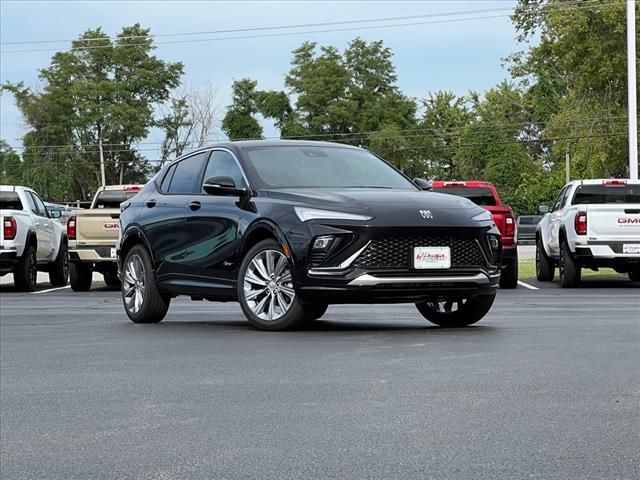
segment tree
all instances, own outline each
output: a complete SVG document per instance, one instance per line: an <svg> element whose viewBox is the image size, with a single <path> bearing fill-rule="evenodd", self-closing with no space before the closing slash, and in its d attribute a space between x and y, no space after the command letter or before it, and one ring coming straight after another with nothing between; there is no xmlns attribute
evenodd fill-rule
<svg viewBox="0 0 640 480"><path fill-rule="evenodd" d="M150 170L148 162L137 152L134 144L147 136L151 127L155 125L154 108L169 98L171 90L179 85L183 67L181 63L167 63L152 55L153 41L148 30L138 24L122 29L115 39L111 39L100 28L83 33L78 40L72 41L72 49L54 54L48 68L42 69L39 76L44 85L41 92L37 92L21 83L5 84L4 89L11 91L29 129L23 140L25 147L23 158L34 171L29 173L36 188L43 192L52 191L60 199L84 198L101 182L99 164L104 163L105 183L141 182L145 180Z"/></svg>
<svg viewBox="0 0 640 480"><path fill-rule="evenodd" d="M24 166L19 156L11 146L5 140L0 140L0 184L13 185L19 185L23 184L24 174Z"/></svg>
<svg viewBox="0 0 640 480"><path fill-rule="evenodd" d="M226 114L222 122L222 129L231 140L262 138L263 130L259 122L255 117L258 111L256 103L257 93L256 88L258 82L248 79L243 79L234 82L232 86L232 104L228 109Z"/></svg>

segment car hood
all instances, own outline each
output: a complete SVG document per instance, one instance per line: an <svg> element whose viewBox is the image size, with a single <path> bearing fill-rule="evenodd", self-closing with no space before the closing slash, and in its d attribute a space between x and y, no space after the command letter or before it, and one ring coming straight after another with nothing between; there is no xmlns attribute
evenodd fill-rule
<svg viewBox="0 0 640 480"><path fill-rule="evenodd" d="M268 191L268 196L274 200L311 208L355 213L374 217L369 223L382 225L425 226L480 226L471 218L485 211L466 198L426 191L393 190L389 189L347 189L283 189Z"/></svg>

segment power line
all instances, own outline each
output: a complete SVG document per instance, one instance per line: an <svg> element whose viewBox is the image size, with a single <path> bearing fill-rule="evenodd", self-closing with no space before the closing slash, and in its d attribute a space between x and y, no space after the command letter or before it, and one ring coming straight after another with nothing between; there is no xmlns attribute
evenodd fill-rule
<svg viewBox="0 0 640 480"><path fill-rule="evenodd" d="M443 149L486 146L535 143L575 140L588 140L600 138L619 137L627 136L629 132L614 132L610 133L554 137L539 139L527 139L492 142L483 142L443 145L413 146L401 147L400 150L410 150ZM101 163L97 160L88 160L84 161L60 162L22 162L17 165L3 165L2 168L19 168L27 166L30 167L44 167L57 166L61 167L75 165L98 165ZM173 161L165 159L139 159L143 162L152 164ZM114 163L109 161L106 163Z"/></svg>
<svg viewBox="0 0 640 480"><path fill-rule="evenodd" d="M309 31L293 32L285 32L266 34L198 39L179 40L160 42L155 42L154 45L160 45L189 43L222 41L276 37L320 33L331 33L345 31L391 28L432 24L441 24L465 21L480 20L504 17L510 14L497 14L493 15L427 21L400 23L383 25L363 26L358 26L346 28L326 29ZM553 12L586 8L605 7L618 5L618 3L612 3L586 4L586 0L567 6L560 5L553 8L550 7L546 9ZM47 48L43 49L34 49L4 50L0 52L4 54L50 51L57 51L58 49ZM74 47L69 48L67 51L96 49L99 48L113 48L113 45L93 45ZM124 44L123 47L149 46L147 43Z"/></svg>
<svg viewBox="0 0 640 480"><path fill-rule="evenodd" d="M506 129L510 127L534 127L543 128L549 125L539 122L504 122L506 123L483 124L468 124L460 128L443 129L428 127L418 127L406 129L365 131L361 132L327 133L313 133L291 136L277 136L261 137L265 140L282 139L309 139L322 138L369 137L380 134L386 134L381 138L387 138L393 136L397 133L402 134L419 132L412 137L424 137L445 138L442 136L459 136L465 133L468 128L476 128L475 132L486 133L497 132L501 129ZM626 125L627 121L610 121L616 118L627 118L621 115L601 119L595 118L589 118L577 119L569 123L569 126L578 126L589 125L602 127L612 125ZM56 145L34 145L30 147L15 147L23 152L28 149L36 150L59 149L67 148L72 149L83 148L81 149L98 148L98 144L60 144ZM156 145L160 146L165 142L159 141L152 142L139 142L129 148L119 150L107 149L111 147L121 147L122 143L102 143L109 153L127 152L154 151L158 149L140 149L135 147L142 145ZM203 146L214 144L225 140L214 140L206 142ZM196 145L198 141L185 142L185 145ZM256 138L244 138L235 140L256 140ZM412 136L405 136L406 139Z"/></svg>

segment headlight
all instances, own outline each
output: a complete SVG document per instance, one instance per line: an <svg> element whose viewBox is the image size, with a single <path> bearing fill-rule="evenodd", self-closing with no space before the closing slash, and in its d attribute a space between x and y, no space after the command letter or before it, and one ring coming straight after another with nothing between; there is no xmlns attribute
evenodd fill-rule
<svg viewBox="0 0 640 480"><path fill-rule="evenodd" d="M320 219L335 220L348 220L365 221L370 220L374 217L344 212L322 210L303 207L294 207L295 213L303 223L308 220Z"/></svg>
<svg viewBox="0 0 640 480"><path fill-rule="evenodd" d="M493 220L493 218L490 212L484 209L481 213L477 214L472 217L472 220L479 222L489 222Z"/></svg>

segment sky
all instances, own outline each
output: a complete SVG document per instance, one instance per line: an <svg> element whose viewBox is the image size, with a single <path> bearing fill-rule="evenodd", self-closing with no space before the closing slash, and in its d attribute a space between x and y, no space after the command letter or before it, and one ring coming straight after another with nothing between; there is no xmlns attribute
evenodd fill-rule
<svg viewBox="0 0 640 480"><path fill-rule="evenodd" d="M500 59L519 49L509 14L516 0L328 1L75 1L32 1L0 0L0 83L23 81L30 86L39 86L38 70L49 65L53 52L70 47L70 40L87 30L101 27L107 34L114 35L124 26L139 23L157 35L317 23L403 17L408 19L376 23L374 28L356 29L373 24L363 23L329 27L310 27L266 32L302 32L294 35L238 39L233 40L228 37L251 35L247 33L169 37L156 37L157 47L153 54L166 61L181 61L185 64L183 83L197 86L211 81L217 90L216 102L222 116L229 102L233 80L249 77L258 81L258 88L282 90L292 51L306 40L343 48L357 35L368 41L382 40L394 53L399 88L410 97L423 98L430 92L445 89L462 95L471 90L483 91L510 77ZM25 128L12 97L4 93L0 99L0 136L20 152ZM472 10L493 10L454 18L495 17L453 22L444 21L455 17L423 17ZM36 41L63 40L63 42L9 45L5 42ZM381 28L381 24L404 24L418 22L432 22L415 25ZM160 131L152 131L147 140L160 142L162 138ZM272 125L265 123L265 136L278 135ZM311 30L344 28L341 32L309 33ZM8 50L45 50L13 53ZM221 36L228 39L215 41L205 40ZM200 41L176 43L194 39Z"/></svg>

